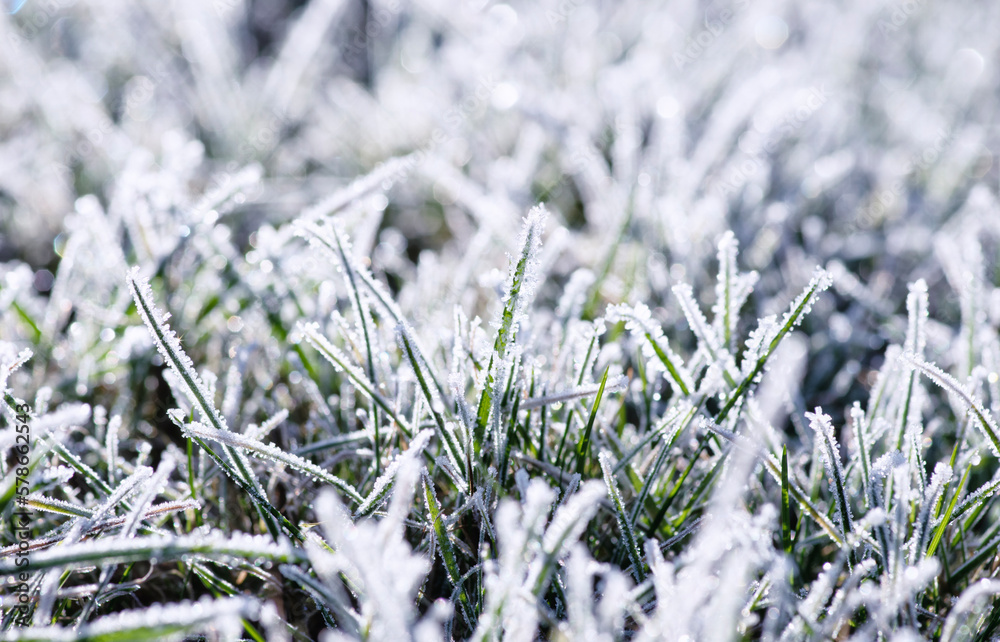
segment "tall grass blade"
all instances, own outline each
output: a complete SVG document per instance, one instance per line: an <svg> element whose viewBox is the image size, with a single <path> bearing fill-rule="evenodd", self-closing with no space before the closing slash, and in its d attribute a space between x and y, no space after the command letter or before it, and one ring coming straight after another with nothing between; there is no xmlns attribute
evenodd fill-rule
<svg viewBox="0 0 1000 642"><path fill-rule="evenodd" d="M610 498L614 507L623 541L625 547L632 565L634 577L639 583L645 579L645 574L637 540L630 520L624 506L619 488L613 473L609 455L603 451L599 456L599 460L602 470L605 484Z"/></svg>

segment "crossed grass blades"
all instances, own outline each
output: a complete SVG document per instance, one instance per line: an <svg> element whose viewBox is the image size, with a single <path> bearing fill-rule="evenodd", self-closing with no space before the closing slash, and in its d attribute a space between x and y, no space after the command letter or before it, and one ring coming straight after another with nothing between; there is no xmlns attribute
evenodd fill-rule
<svg viewBox="0 0 1000 642"><path fill-rule="evenodd" d="M0 552L0 573L28 572L32 627L15 629L10 610L3 618L6 639L178 639L200 634L222 639L309 639L325 628L329 639L393 639L672 638L685 634L768 639L874 639L907 629L928 637L989 636L999 623L994 611L982 609L999 587L988 578L1000 539L992 514L999 481L984 474L983 459L996 457L1000 431L981 394L986 376L975 368L965 384L926 360L927 288L921 280L912 285L904 343L890 347L866 408L855 402L841 427L821 407L803 416L813 430L789 437L768 424L755 395L786 339L833 282L820 269L781 316L764 316L741 339L740 312L752 296L757 274L741 272L734 235L721 238L711 323L689 285L679 284L672 291L689 330L664 329L645 304L608 306L605 315L587 318L588 305L560 302L560 316L532 304L547 275L540 256L547 214L538 206L525 219L492 325L469 319L458 305L448 331L411 324L388 288L357 258L335 212L312 208L291 226L329 272L338 272L348 304L344 313L320 314L311 282L236 283L268 304L279 291L294 314L265 310L258 321L285 347L274 377L296 382L310 408L265 397L242 386L253 373L248 357L233 350L225 379L197 368L182 344L211 340L212 330L177 337L141 269L131 268L125 278L126 291L159 356L142 351L131 311L116 329L122 354L161 365L171 404L157 418L175 428L174 439L156 452L136 441L127 392L109 409L66 401L52 408L53 388L40 389L32 406L31 492L23 504L34 513L28 566L15 567L13 542ZM927 462L924 379L941 391L937 432L953 444L939 461ZM6 384L32 357L6 348L1 377L8 452L19 398ZM13 477L6 476L0 498L5 511L15 504ZM593 301L603 283L594 277L578 300ZM693 334L686 360L672 347ZM153 280L167 287L164 261Z"/></svg>

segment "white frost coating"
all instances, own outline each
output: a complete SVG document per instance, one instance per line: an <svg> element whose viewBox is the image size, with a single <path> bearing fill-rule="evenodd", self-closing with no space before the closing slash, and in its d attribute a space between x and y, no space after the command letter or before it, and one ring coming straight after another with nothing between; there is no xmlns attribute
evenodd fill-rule
<svg viewBox="0 0 1000 642"><path fill-rule="evenodd" d="M342 251L345 245L349 245L349 239L339 231L335 223L329 226L324 225L317 221L300 218L293 223L296 234L309 240L310 244L332 255L335 260L344 270L349 269L358 276L385 311L396 323L405 323L405 315L380 281L376 280L369 270L352 259L346 251Z"/></svg>
<svg viewBox="0 0 1000 642"><path fill-rule="evenodd" d="M349 357L327 339L321 332L317 323L305 323L299 322L298 328L310 343L314 345L333 366L350 377L363 393L369 396L374 394L374 385L361 370L352 364Z"/></svg>
<svg viewBox="0 0 1000 642"><path fill-rule="evenodd" d="M737 263L738 247L738 242L731 230L727 230L723 235L718 244L717 258L719 265L715 289L716 299L713 309L713 327L718 337L724 341L725 336L735 331L737 318L734 297L734 293L738 271Z"/></svg>
<svg viewBox="0 0 1000 642"><path fill-rule="evenodd" d="M144 485L143 493L128 514L118 537L125 539L133 537L138 526L145 516L149 507L166 482L176 466L175 460L169 452L164 452L159 465L149 482Z"/></svg>
<svg viewBox="0 0 1000 642"><path fill-rule="evenodd" d="M343 480L329 473L303 458L284 451L274 445L262 442L245 435L228 431L221 431L207 426L199 422L191 422L183 425L184 435L201 437L231 447L247 451L256 457L275 462L283 463L318 480L336 487L347 495L353 502L360 503L364 501L357 491Z"/></svg>
<svg viewBox="0 0 1000 642"><path fill-rule="evenodd" d="M322 521L327 538L334 552L332 556L324 549L310 546L309 555L315 566L324 559L329 570L340 570L354 591L360 610L361 621L366 623L367 633L371 639L388 640L406 640L415 618L415 610L411 608L416 592L429 569L429 562L425 557L414 554L404 538L405 518L410 509L413 490L419 475L419 469L415 461L409 460L399 468L388 517L380 522L364 519L354 523L333 492L324 492L318 498L315 505L318 518ZM340 578L327 571L328 584L340 583ZM330 586L334 591L339 590L338 586Z"/></svg>
<svg viewBox="0 0 1000 642"><path fill-rule="evenodd" d="M990 482L986 483L975 491L971 493L956 507L954 515L961 515L972 507L992 496L1000 487L1000 479L995 479Z"/></svg>
<svg viewBox="0 0 1000 642"><path fill-rule="evenodd" d="M796 326L802 318L810 313L814 304L820 294L828 289L832 284L832 277L829 272L821 268L816 268L809 284L806 289L791 305L789 310L782 319L781 325L786 327L792 320Z"/></svg>
<svg viewBox="0 0 1000 642"><path fill-rule="evenodd" d="M153 470L145 466L139 466L134 473L120 483L111 495L95 509L89 517L78 520L64 538L64 545L70 545L76 543L79 539L94 523L102 521L108 514L114 514L115 508L137 489L138 485L146 482L153 475Z"/></svg>
<svg viewBox="0 0 1000 642"><path fill-rule="evenodd" d="M18 353L15 358L11 353L13 352L13 344L4 342L3 347L11 349L5 351L4 360L0 365L0 400L7 389L7 382L11 374L19 368L31 358L33 354L30 349L25 348Z"/></svg>
<svg viewBox="0 0 1000 642"><path fill-rule="evenodd" d="M155 558L160 561L180 558L191 555L224 561L228 558L265 559L283 562L293 562L301 560L302 552L292 548L286 538L276 543L270 536L251 535L239 532L228 534L217 531L180 536L160 535L121 540L110 538L104 538L55 547L32 553L29 568L74 568L90 566L97 564L116 564ZM0 573L9 574L18 572L13 559L0 560Z"/></svg>
<svg viewBox="0 0 1000 642"><path fill-rule="evenodd" d="M780 329L775 315L769 315L760 319L756 328L750 331L747 341L741 367L741 373L743 377L749 376L755 367L758 360L765 354L771 343L777 336Z"/></svg>
<svg viewBox="0 0 1000 642"><path fill-rule="evenodd" d="M954 605L945 621L940 640L944 642L951 642L954 638L956 629L960 622L959 618L971 609L977 601L989 596L1000 594L1000 581L986 579L982 579L965 590Z"/></svg>
<svg viewBox="0 0 1000 642"><path fill-rule="evenodd" d="M995 456L1000 457L1000 430L994 417L970 391L953 377L943 371L935 365L927 362L918 356L905 351L901 356L902 361L915 368L942 388L953 393L961 399L972 413L976 416L977 423L984 434L989 440Z"/></svg>
<svg viewBox="0 0 1000 642"><path fill-rule="evenodd" d="M925 552L930 542L931 520L931 511L936 507L947 484L951 481L953 474L952 468L944 462L937 462L930 483L925 490L922 504L914 529L910 553L909 564L914 565Z"/></svg>
<svg viewBox="0 0 1000 642"><path fill-rule="evenodd" d="M32 435L36 438L55 429L69 427L86 425L91 416L91 406L83 403L67 403L59 406L59 408L34 419L32 426Z"/></svg>
<svg viewBox="0 0 1000 642"><path fill-rule="evenodd" d="M191 360L183 350L174 332L167 323L169 315L161 312L153 303L153 294L147 279L139 274L139 266L134 266L125 276L140 316L149 330L160 354L181 379L183 390L193 405L204 413L214 415L213 420L218 423L220 428L229 430L225 420L210 404L211 397L201 379L198 375Z"/></svg>
<svg viewBox="0 0 1000 642"><path fill-rule="evenodd" d="M684 360L672 350L660 326L653 321L650 309L643 302L632 306L622 304L609 306L605 316L610 323L624 321L629 332L646 337L647 341L643 343L643 352L656 372L663 372L667 369L656 353L656 348L662 351L677 373L677 379L672 375L665 377L677 393L684 393L678 386L685 387L688 393L694 391L694 378L684 364Z"/></svg>
<svg viewBox="0 0 1000 642"><path fill-rule="evenodd" d="M238 640L243 628L241 618L255 619L259 613L259 603L257 599L242 596L213 599L206 596L195 602L185 601L168 605L154 604L146 608L119 612L99 618L76 629L56 626L32 627L21 630L15 639L21 639L58 642L86 639L142 639L179 640L188 638L195 633L209 633L221 640Z"/></svg>
<svg viewBox="0 0 1000 642"><path fill-rule="evenodd" d="M382 163L371 172L355 180L345 187L335 192L318 203L302 212L299 219L303 223L312 223L315 219L335 213L360 198L377 191L384 191L395 182L405 176L416 164L419 159L415 154L392 158Z"/></svg>
<svg viewBox="0 0 1000 642"><path fill-rule="evenodd" d="M524 410L528 410L552 404L590 396L598 392L600 384L586 384L573 389L539 397L533 397L521 403L520 408ZM629 382L627 375L621 374L608 381L605 386L605 394L621 392L627 389Z"/></svg>
<svg viewBox="0 0 1000 642"><path fill-rule="evenodd" d="M225 419L212 403L212 398L196 372L191 360L183 350L175 334L166 323L167 315L163 314L154 306L152 292L147 280L140 276L138 265L127 272L126 279L137 309L165 362L176 375L181 388L192 404L215 430L229 432ZM259 498L267 497L256 476L252 474L249 462L239 450L224 447L226 454L233 464L241 482L255 492Z"/></svg>
<svg viewBox="0 0 1000 642"><path fill-rule="evenodd" d="M411 442L409 448L390 462L383 473L374 483L372 491L361 503L355 511L355 516L367 515L384 501L393 483L399 472L399 467L403 462L412 460L426 448L433 433L429 428L418 433Z"/></svg>
<svg viewBox="0 0 1000 642"><path fill-rule="evenodd" d="M822 408L816 408L815 413L806 413L806 417L810 420L810 425L816 434L817 438L821 442L827 473L831 481L831 488L837 503L837 516L845 536L852 532L852 515L838 445L830 417L822 412Z"/></svg>
<svg viewBox="0 0 1000 642"><path fill-rule="evenodd" d="M387 412L392 419L400 425L406 435L411 436L413 432L409 424L396 414L389 402L376 392L374 385L360 369L352 364L348 356L333 344L320 332L318 324L298 322L297 328L316 349L336 368L347 375L363 394Z"/></svg>
<svg viewBox="0 0 1000 642"><path fill-rule="evenodd" d="M88 517L94 512L91 509L59 499L30 494L25 499L29 507L35 510L42 510L59 514L69 514Z"/></svg>
<svg viewBox="0 0 1000 642"><path fill-rule="evenodd" d="M247 429L245 433L248 437L255 439L261 439L268 434L287 419L289 415L289 411L283 408L271 417L264 421L261 425L256 427L251 424Z"/></svg>
<svg viewBox="0 0 1000 642"><path fill-rule="evenodd" d="M579 490L558 508L543 538L543 549L550 556L554 558L561 558L568 550L570 544L578 540L599 506L598 501L607 493L604 484L597 480L589 480L582 484Z"/></svg>
<svg viewBox="0 0 1000 642"><path fill-rule="evenodd" d="M922 278L910 285L907 298L908 326L904 347L904 351L918 355L923 355L926 345L926 325L928 314L928 295L927 284Z"/></svg>
<svg viewBox="0 0 1000 642"><path fill-rule="evenodd" d="M740 274L737 264L739 245L732 231L726 231L720 240L718 247L717 258L719 265L716 287L716 301L713 307L713 329L719 338L720 344L727 350L733 351L735 344L735 339L740 310L752 291L758 279L758 274L754 271ZM725 337L729 337L728 343Z"/></svg>
<svg viewBox="0 0 1000 642"><path fill-rule="evenodd" d="M516 260L512 256L500 308L492 324L498 331L491 356L492 364L486 385L501 386L504 375L512 365L517 332L526 316L525 311L534 297L537 286L539 265L538 257L541 246L541 238L548 214L543 204L531 209L524 219L518 242L520 253ZM491 414L496 417L501 396L494 390L491 395Z"/></svg>
<svg viewBox="0 0 1000 642"><path fill-rule="evenodd" d="M761 376L763 367L783 336L801 323L804 317L809 314L819 295L832 285L832 277L828 272L817 267L811 280L807 287L791 304L788 311L784 314L780 323L776 324L772 315L761 319L756 330L752 332L748 344L748 349L742 364L744 378L756 373L755 378ZM756 356L756 361L751 357Z"/></svg>
<svg viewBox="0 0 1000 642"><path fill-rule="evenodd" d="M698 339L699 347L706 352L707 356L714 362L722 358L720 341L718 336L709 325L697 302L694 298L692 288L687 283L675 285L671 290L677 299L692 331Z"/></svg>

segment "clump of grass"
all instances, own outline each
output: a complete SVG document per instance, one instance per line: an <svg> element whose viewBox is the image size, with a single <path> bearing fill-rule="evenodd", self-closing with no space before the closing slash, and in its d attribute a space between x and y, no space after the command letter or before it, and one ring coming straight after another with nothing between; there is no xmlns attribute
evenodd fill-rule
<svg viewBox="0 0 1000 642"><path fill-rule="evenodd" d="M952 31L954 5L923 7L889 30L861 0L807 10L782 2L730 16L742 27L693 7L581 2L436 7L312 0L281 29L264 23L257 5L187 3L182 21L158 3L35 7L0 18L0 90L17 98L3 109L0 254L0 576L0 630L10 640L787 640L994 639L1000 632L996 570L1000 547L1000 279L994 174L987 150L997 79L978 51L1000 9L976 6L976 23ZM829 23L849 26L868 52L840 51L836 75L827 73ZM929 142L924 124L937 112L947 131ZM685 55L661 66L664 49L683 41Z"/></svg>
<svg viewBox="0 0 1000 642"><path fill-rule="evenodd" d="M299 390L307 406L269 404L240 380L256 375L237 359L225 383L250 406L276 416L259 429L238 409L236 430L217 408L218 377L196 368L183 343L200 343L172 331L153 288L135 267L123 281L162 365L176 438L160 445L154 474L150 454L125 435L96 436L126 425L123 407L109 421L103 406L79 416L81 429L67 431L42 399L26 406L11 388L5 392L5 417L36 426L30 489L30 556L18 567L12 543L0 563L3 574L29 573L31 639L181 636L208 629L257 637L265 623L281 635L305 639L324 626L349 636L384 638L420 631L473 639L602 629L646 637L715 633L723 618L748 637L758 625L789 636L887 635L905 626L928 636L951 633L952 595L970 595L1000 540L989 523L995 480L969 491L968 480L982 478L983 442L992 445L997 422L976 391L913 353L924 348L925 304L911 301L906 350L890 350L868 409L856 403L840 440L834 419L822 409L800 415L815 429L812 439L783 436L763 419L757 397L786 341L822 298L832 279L819 270L782 317L764 317L743 343L732 336L743 326L731 320L752 297L753 274L739 274L735 239L721 238L717 317L709 323L690 287L673 288L696 341L684 359L647 306L611 306L592 332L532 310L531 295L547 278L540 265L543 235L539 213L528 217L499 302L494 336L459 315L446 332L408 320L401 303L348 253L349 239L313 213L301 225L315 243L316 265L340 266L351 316L320 316L309 276L283 285L302 310L274 364L286 393ZM954 398L953 448L926 482L922 408L930 397L912 373L924 374ZM174 574L173 597L219 609L219 618L179 618L166 606L144 621L138 611L116 612ZM254 594L297 608L299 615L267 624ZM710 593L691 583L696 569L736 581ZM5 380L30 361L24 353L3 363ZM262 331L284 323L278 314L261 316ZM898 425L917 438L899 451ZM725 487L742 487L735 504ZM614 603L585 596L618 594ZM448 369L449 392L438 383ZM593 577L592 561L606 569ZM407 568L403 586L393 578Z"/></svg>

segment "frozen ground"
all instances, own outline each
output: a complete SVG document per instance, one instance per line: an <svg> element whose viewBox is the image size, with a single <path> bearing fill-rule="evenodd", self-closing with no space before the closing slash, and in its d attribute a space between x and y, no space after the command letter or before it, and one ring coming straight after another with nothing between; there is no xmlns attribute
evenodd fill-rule
<svg viewBox="0 0 1000 642"><path fill-rule="evenodd" d="M0 387L2 628L7 639L558 640L987 640L999 635L1000 465L1000 208L997 204L1000 5L974 2L663 2L392 0L239 1L6 0L0 19Z"/></svg>

